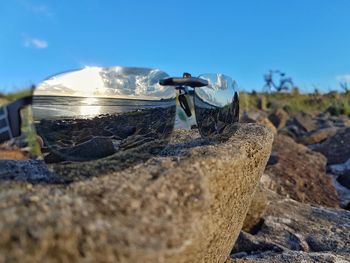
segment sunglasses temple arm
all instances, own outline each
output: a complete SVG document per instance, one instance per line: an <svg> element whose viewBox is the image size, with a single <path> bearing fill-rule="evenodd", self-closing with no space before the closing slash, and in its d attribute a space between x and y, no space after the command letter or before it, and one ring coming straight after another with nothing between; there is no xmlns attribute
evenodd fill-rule
<svg viewBox="0 0 350 263"><path fill-rule="evenodd" d="M2 107L0 107L0 143L3 143L15 137L17 137L21 135L21 123L22 123L20 114L20 110L24 107L32 104L32 96L28 96L17 100L14 102Z"/></svg>

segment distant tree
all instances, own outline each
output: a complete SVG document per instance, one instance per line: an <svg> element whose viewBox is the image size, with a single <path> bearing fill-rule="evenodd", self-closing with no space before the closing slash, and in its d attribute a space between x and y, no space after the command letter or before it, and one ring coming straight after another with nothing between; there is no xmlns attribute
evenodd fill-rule
<svg viewBox="0 0 350 263"><path fill-rule="evenodd" d="M339 83L341 88L342 89L343 89L345 93L349 92L350 87L349 86L347 82L343 81Z"/></svg>
<svg viewBox="0 0 350 263"><path fill-rule="evenodd" d="M264 75L265 84L263 88L269 92L273 91L277 91L278 92L291 90L294 85L292 78L288 77L286 77L286 74L278 70L269 70L269 72ZM275 74L279 76L279 83L277 84L275 83L274 78Z"/></svg>

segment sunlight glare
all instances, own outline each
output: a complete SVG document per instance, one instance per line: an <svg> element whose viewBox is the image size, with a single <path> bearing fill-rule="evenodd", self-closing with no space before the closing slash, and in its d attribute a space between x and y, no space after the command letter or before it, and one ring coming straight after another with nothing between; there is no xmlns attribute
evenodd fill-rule
<svg viewBox="0 0 350 263"><path fill-rule="evenodd" d="M84 104L91 105L96 103L97 101L98 103L98 99L93 97L89 97L85 99L81 102Z"/></svg>

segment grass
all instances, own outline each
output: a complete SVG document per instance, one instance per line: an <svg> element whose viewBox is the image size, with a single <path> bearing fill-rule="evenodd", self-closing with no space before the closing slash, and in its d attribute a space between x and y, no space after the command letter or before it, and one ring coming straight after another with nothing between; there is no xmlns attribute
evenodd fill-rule
<svg viewBox="0 0 350 263"><path fill-rule="evenodd" d="M31 89L23 89L23 90L12 93L8 93L6 94L0 93L0 99L10 102L22 97L29 96L33 93L32 92Z"/></svg>
<svg viewBox="0 0 350 263"><path fill-rule="evenodd" d="M328 112L332 115L346 115L350 116L350 92L338 92L334 91L324 94L322 94L316 91L312 93L305 94L301 94L297 88L294 88L291 92L259 93L254 92L250 93L244 92L240 92L240 102L242 110L250 110L256 108L264 108L267 110L272 111L278 108L282 108L289 113L306 112L315 113Z"/></svg>
<svg viewBox="0 0 350 263"><path fill-rule="evenodd" d="M25 136L26 137L26 141L30 150L30 155L34 157L40 156L41 152L40 147L37 142L37 137L33 123L33 121L32 112L30 107L27 107L21 111L22 127L22 132ZM0 93L0 105L8 103L25 96L30 96L32 93L30 89L27 89L13 93L5 94Z"/></svg>

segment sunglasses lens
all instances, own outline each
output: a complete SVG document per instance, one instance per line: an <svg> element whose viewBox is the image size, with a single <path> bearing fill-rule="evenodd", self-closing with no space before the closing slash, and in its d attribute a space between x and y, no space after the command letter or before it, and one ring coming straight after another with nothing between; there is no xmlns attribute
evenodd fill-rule
<svg viewBox="0 0 350 263"><path fill-rule="evenodd" d="M194 100L196 117L199 130L202 136L207 137L221 133L227 125L234 123L239 121L239 98L235 82L230 77L220 74L208 74L200 76L200 78L207 80L209 84L207 86L195 89L195 93Z"/></svg>
<svg viewBox="0 0 350 263"><path fill-rule="evenodd" d="M88 161L103 158L119 152L142 146L148 143L158 142L162 145L167 142L174 127L176 107L175 99L176 93L174 87L160 86L158 82L169 75L159 70L153 69L114 67L110 68L87 67L81 70L73 71L54 76L40 83L35 90L33 98L33 112L36 130L39 136L43 139L44 145L42 150L45 160L49 163L54 163L66 161Z"/></svg>

